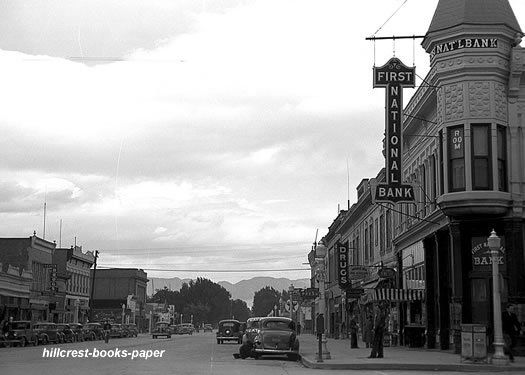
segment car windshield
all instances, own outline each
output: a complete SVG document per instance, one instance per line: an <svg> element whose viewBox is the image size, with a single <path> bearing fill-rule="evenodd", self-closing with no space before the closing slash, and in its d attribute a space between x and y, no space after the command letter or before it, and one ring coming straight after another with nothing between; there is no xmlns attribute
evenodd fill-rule
<svg viewBox="0 0 525 375"><path fill-rule="evenodd" d="M293 322L283 321L279 321L271 320L264 323L263 327L267 329L278 330L291 330L293 326Z"/></svg>

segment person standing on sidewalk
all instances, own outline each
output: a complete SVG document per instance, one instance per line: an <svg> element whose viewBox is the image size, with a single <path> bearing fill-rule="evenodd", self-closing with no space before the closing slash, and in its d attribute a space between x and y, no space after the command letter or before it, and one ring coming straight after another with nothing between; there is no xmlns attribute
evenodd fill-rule
<svg viewBox="0 0 525 375"><path fill-rule="evenodd" d="M514 306L510 304L507 306L507 310L503 312L502 317L502 328L504 336L505 346L505 350L507 353L511 362L514 362L514 348L517 342L517 338L519 335L521 327L516 315L513 310Z"/></svg>
<svg viewBox="0 0 525 375"><path fill-rule="evenodd" d="M366 348L370 348L371 346L373 335L373 328L374 324L373 319L371 315L368 315L364 323L363 328L363 340L366 346Z"/></svg>
<svg viewBox="0 0 525 375"><path fill-rule="evenodd" d="M372 345L372 350L370 356L367 358L383 358L383 339L385 324L386 315L382 308L379 305L376 309L376 314L374 326L374 333Z"/></svg>
<svg viewBox="0 0 525 375"><path fill-rule="evenodd" d="M352 317L350 323L350 328L351 344L351 348L358 348L357 338L358 328L356 319L355 315L353 316Z"/></svg>

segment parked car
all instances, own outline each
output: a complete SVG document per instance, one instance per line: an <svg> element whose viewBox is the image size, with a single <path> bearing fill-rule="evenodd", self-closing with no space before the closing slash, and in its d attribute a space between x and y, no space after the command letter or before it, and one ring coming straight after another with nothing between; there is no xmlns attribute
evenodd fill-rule
<svg viewBox="0 0 525 375"><path fill-rule="evenodd" d="M193 324L191 323L182 323L184 324L180 324L177 328L177 333L180 334L188 334L192 335L194 333L195 329Z"/></svg>
<svg viewBox="0 0 525 375"><path fill-rule="evenodd" d="M103 339L104 337L104 332L102 324L100 323L92 322L94 323L86 323L84 326L84 339L94 341L94 340Z"/></svg>
<svg viewBox="0 0 525 375"><path fill-rule="evenodd" d="M84 329L82 324L78 323L69 323L69 326L75 336L75 341L84 341Z"/></svg>
<svg viewBox="0 0 525 375"><path fill-rule="evenodd" d="M208 332L213 332L213 326L210 324L204 324L203 329L204 332L210 331Z"/></svg>
<svg viewBox="0 0 525 375"><path fill-rule="evenodd" d="M258 332L254 339L253 347L250 354L255 358L264 355L286 355L290 359L297 360L299 353L299 341L297 337L295 323L290 318L280 317L265 317L260 320Z"/></svg>
<svg viewBox="0 0 525 375"><path fill-rule="evenodd" d="M169 323L167 322L157 322L154 329L153 330L152 335L153 339L157 338L160 336L166 337L167 338L171 338L172 332L171 334L171 330L169 327Z"/></svg>
<svg viewBox="0 0 525 375"><path fill-rule="evenodd" d="M138 325L130 323L132 324L127 324L123 325L124 328L127 332L127 337L137 337L139 332L137 326Z"/></svg>
<svg viewBox="0 0 525 375"><path fill-rule="evenodd" d="M216 334L217 344L221 344L225 341L234 341L238 343L242 343L242 331L240 330L241 326L239 320L229 319L227 320L221 320L218 326L218 330Z"/></svg>
<svg viewBox="0 0 525 375"><path fill-rule="evenodd" d="M113 337L120 338L124 337L125 333L124 328L123 330L122 324L114 323L112 325L111 323L110 337Z"/></svg>
<svg viewBox="0 0 525 375"><path fill-rule="evenodd" d="M76 340L76 336L68 324L56 324L57 328L61 333L63 337L63 342L75 342Z"/></svg>
<svg viewBox="0 0 525 375"><path fill-rule="evenodd" d="M58 328L56 323L48 322L39 322L34 325L34 330L37 334L39 342L43 344L54 343L59 343L64 342L64 335Z"/></svg>
<svg viewBox="0 0 525 375"><path fill-rule="evenodd" d="M32 326L30 321L13 321L10 326L9 330L4 334L0 342L4 346L18 345L24 347L29 344L38 345L38 334L34 330Z"/></svg>

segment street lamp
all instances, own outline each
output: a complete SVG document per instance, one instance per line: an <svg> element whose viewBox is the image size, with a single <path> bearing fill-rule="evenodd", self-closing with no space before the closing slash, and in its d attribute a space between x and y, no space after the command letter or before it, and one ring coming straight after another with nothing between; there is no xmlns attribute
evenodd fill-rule
<svg viewBox="0 0 525 375"><path fill-rule="evenodd" d="M501 303L499 283L499 275L498 258L500 251L501 239L497 236L495 231L493 229L490 236L488 239L488 246L491 251L492 261L493 294L494 326L494 347L495 351L492 360L498 363L503 364L507 363L507 358L504 353L503 349L504 345L502 329L501 307Z"/></svg>
<svg viewBox="0 0 525 375"><path fill-rule="evenodd" d="M326 327L326 317L325 313L326 308L325 297L325 285L326 274L325 263L325 259L327 252L327 248L320 242L315 246L316 278L318 282L319 290L319 314L323 315L324 322L323 326ZM323 331L321 340L322 342L322 359L329 359L331 358L330 354L326 345L327 341L325 333Z"/></svg>

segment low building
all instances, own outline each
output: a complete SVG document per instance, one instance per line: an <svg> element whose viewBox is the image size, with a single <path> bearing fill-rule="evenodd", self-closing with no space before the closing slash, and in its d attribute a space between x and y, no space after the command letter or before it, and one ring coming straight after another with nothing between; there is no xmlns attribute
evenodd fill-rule
<svg viewBox="0 0 525 375"><path fill-rule="evenodd" d="M95 273L92 307L93 305L93 313L92 320L99 321L107 319L119 323L123 321L135 322L141 331L148 328L147 323L145 306L146 302L147 274L142 269L124 268L112 268L110 269L97 269L95 272L91 269L91 277Z"/></svg>

